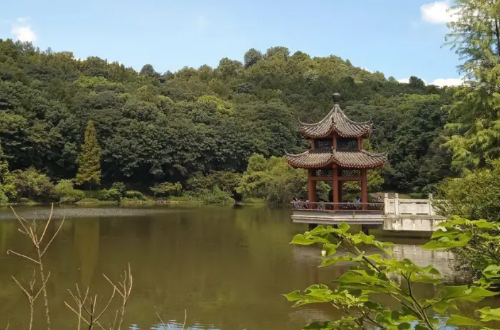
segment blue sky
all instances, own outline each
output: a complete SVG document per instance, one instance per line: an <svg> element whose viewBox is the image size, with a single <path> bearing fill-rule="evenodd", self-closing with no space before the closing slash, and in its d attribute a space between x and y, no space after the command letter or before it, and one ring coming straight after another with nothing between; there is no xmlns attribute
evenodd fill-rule
<svg viewBox="0 0 500 330"><path fill-rule="evenodd" d="M272 1L250 0L226 1L94 0L82 1L60 0L0 0L0 39L10 38L31 41L42 50L50 47L55 51L72 51L76 57L98 56L111 61L118 61L139 70L144 64L151 63L158 72L175 71L185 66L199 67L204 64L216 66L221 58L226 57L242 61L244 53L251 47L263 51L272 46L286 46L293 52L300 50L313 56L336 55L351 61L354 65L401 79L414 75L424 79L428 83L456 83L459 76L456 67L459 63L458 57L447 47L443 46L445 35L448 29L445 24L450 18L447 1L403 0L346 0Z"/></svg>

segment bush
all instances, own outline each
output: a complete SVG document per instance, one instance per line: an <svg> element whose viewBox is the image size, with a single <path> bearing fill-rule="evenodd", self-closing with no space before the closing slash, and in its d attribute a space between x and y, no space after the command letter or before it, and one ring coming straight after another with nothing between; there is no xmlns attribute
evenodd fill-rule
<svg viewBox="0 0 500 330"><path fill-rule="evenodd" d="M215 186L213 190L210 192L208 192L202 196L201 196L204 203L209 204L223 204L225 205L234 203L234 199L232 198L228 192L223 191L217 186Z"/></svg>
<svg viewBox="0 0 500 330"><path fill-rule="evenodd" d="M163 182L165 183L158 184L153 187L150 188L151 191L153 191L155 197L157 197L157 195L169 195L167 196L176 195L180 195L182 191L183 188L181 183L177 182L174 184L170 182Z"/></svg>
<svg viewBox="0 0 500 330"><path fill-rule="evenodd" d="M111 189L114 189L118 191L124 196L124 195L126 191L126 185L122 182L114 182L111 187Z"/></svg>
<svg viewBox="0 0 500 330"><path fill-rule="evenodd" d="M125 197L130 199L145 200L146 200L146 198L143 193L139 192L140 191L128 190L130 191L125 191L124 196Z"/></svg>
<svg viewBox="0 0 500 330"><path fill-rule="evenodd" d="M99 192L96 196L98 200L105 201L113 201L120 202L122 197L122 193L119 190L111 188L112 189L104 189L100 191Z"/></svg>
<svg viewBox="0 0 500 330"><path fill-rule="evenodd" d="M60 202L65 203L72 203L77 202L85 198L85 194L83 191L75 189L72 180L61 180L55 187L54 191L56 196L58 197Z"/></svg>
<svg viewBox="0 0 500 330"><path fill-rule="evenodd" d="M47 201L55 199L54 188L55 190L54 184L50 180L48 176L37 171L34 167L30 167L29 169L25 170L17 170L13 172L15 179L15 186L17 194L17 198L33 199L37 201Z"/></svg>
<svg viewBox="0 0 500 330"><path fill-rule="evenodd" d="M236 194L236 190L240 183L242 175L238 173L230 171L214 171L207 175L200 172L196 173L187 180L186 185L187 189L194 192L206 190L212 191L216 186L220 188L220 190L230 193L232 195Z"/></svg>

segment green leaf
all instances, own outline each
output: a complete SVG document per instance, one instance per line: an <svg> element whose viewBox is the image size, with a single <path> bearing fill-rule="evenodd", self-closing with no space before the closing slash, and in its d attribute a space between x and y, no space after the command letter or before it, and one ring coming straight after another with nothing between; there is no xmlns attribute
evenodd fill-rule
<svg viewBox="0 0 500 330"><path fill-rule="evenodd" d="M441 300L433 304L432 305L433 310L438 313L440 314L444 314L445 313L447 309L452 308L456 310L458 310L457 306L454 303L446 301Z"/></svg>
<svg viewBox="0 0 500 330"><path fill-rule="evenodd" d="M458 315L451 315L447 322L449 325L466 326L485 326L480 322L471 318L466 317Z"/></svg>
<svg viewBox="0 0 500 330"><path fill-rule="evenodd" d="M332 323L330 322L323 322L325 323L319 322L316 322L309 324L304 327L303 326L303 330L329 330L336 329Z"/></svg>
<svg viewBox="0 0 500 330"><path fill-rule="evenodd" d="M287 294L282 295L290 302L293 302L302 299L303 297L302 293L298 290L297 290Z"/></svg>
<svg viewBox="0 0 500 330"><path fill-rule="evenodd" d="M480 317L482 321L499 321L500 319L500 308L492 309L490 307L486 307L479 310L477 311L480 313Z"/></svg>
<svg viewBox="0 0 500 330"><path fill-rule="evenodd" d="M486 297L494 296L499 294L498 293L490 291L486 289L481 287L473 286L469 288L465 286L447 286L442 289L441 294L441 300L464 300L469 301L476 302L480 301Z"/></svg>
<svg viewBox="0 0 500 330"><path fill-rule="evenodd" d="M338 229L340 229L342 233L347 233L350 228L350 226L346 223L342 222L344 223L342 223L338 225Z"/></svg>
<svg viewBox="0 0 500 330"><path fill-rule="evenodd" d="M411 328L411 324L406 322L402 323L398 325L398 330L406 330Z"/></svg>
<svg viewBox="0 0 500 330"><path fill-rule="evenodd" d="M316 242L305 238L304 235L300 234L298 234L294 236L294 237L290 243L290 244L299 245L310 245L316 243Z"/></svg>
<svg viewBox="0 0 500 330"><path fill-rule="evenodd" d="M336 264L336 263L341 262L348 261L352 261L353 259L351 256L347 255L343 256L337 256L325 258L323 258L320 267L325 267Z"/></svg>

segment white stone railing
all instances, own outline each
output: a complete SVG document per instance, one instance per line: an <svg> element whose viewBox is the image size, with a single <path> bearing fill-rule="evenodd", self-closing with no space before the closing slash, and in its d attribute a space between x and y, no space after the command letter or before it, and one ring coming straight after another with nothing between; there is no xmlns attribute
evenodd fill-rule
<svg viewBox="0 0 500 330"><path fill-rule="evenodd" d="M432 194L429 194L429 199L400 199L398 193L396 193L394 198L389 198L387 193L385 193L384 198L384 214L387 215L399 216L416 215L432 216L436 216L436 207L434 203L432 203L436 201L432 198Z"/></svg>

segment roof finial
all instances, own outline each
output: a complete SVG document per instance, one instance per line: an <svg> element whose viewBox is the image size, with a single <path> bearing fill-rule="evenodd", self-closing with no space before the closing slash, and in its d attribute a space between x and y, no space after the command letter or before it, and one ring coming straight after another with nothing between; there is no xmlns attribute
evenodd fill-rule
<svg viewBox="0 0 500 330"><path fill-rule="evenodd" d="M332 99L333 97L334 104L338 104L339 103L341 98L341 94L337 92L336 92L332 94Z"/></svg>

